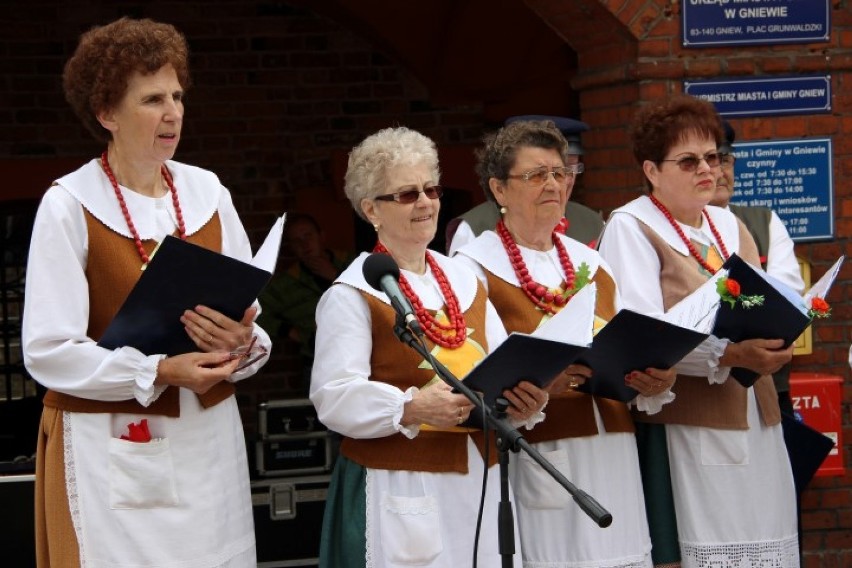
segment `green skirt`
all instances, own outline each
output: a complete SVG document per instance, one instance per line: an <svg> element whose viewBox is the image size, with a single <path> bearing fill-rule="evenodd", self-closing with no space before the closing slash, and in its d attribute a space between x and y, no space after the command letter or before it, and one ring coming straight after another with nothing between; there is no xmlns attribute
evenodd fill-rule
<svg viewBox="0 0 852 568"><path fill-rule="evenodd" d="M652 558L655 565L667 564L680 562L680 551L667 447L665 425L659 424L636 423L636 436L646 509L652 546Z"/></svg>
<svg viewBox="0 0 852 568"><path fill-rule="evenodd" d="M329 486L325 508L320 546L319 561L319 568L364 568L366 564L366 468L342 456L338 456Z"/></svg>

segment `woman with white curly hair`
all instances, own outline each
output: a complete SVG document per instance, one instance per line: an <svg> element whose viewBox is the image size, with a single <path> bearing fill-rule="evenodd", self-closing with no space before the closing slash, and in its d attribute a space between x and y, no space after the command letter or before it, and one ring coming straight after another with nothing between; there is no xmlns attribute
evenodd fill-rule
<svg viewBox="0 0 852 568"><path fill-rule="evenodd" d="M385 294L370 287L361 272L368 256L365 252L346 269L321 299L317 309L316 353L310 396L323 423L344 437L329 489L320 552L321 567L464 566L471 563L483 477L489 478L477 554L481 566L495 566L500 562L497 523L499 484L496 451L492 443L487 464L483 459L486 445L481 429L462 427L473 407L462 394L453 393L423 358L394 337L395 312ZM344 188L355 211L375 228L378 238L373 252L389 254L400 267L400 287L414 308L431 354L460 378L506 337L503 326L474 274L455 261L427 249L436 233L441 194L437 153L433 141L419 133L400 126L383 130L367 138L350 153ZM524 381L516 387L504 393L513 405L508 414L517 421L536 420L547 394Z"/></svg>

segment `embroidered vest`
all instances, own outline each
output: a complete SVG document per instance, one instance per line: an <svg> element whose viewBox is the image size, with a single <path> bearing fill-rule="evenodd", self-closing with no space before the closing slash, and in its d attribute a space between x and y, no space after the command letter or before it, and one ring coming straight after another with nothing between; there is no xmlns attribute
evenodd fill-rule
<svg viewBox="0 0 852 568"><path fill-rule="evenodd" d="M626 404L576 391L567 391L556 395L552 395L546 409L546 420L523 434L529 442L541 442L573 437L591 436L598 433L593 406L597 405L602 421L607 432L633 432L635 428ZM544 314L533 305L519 287L509 283L490 272L485 268L488 283L489 298L499 314L508 332L532 333L539 325ZM599 268L592 279L598 286L595 314L608 322L615 314L615 283L608 273Z"/></svg>
<svg viewBox="0 0 852 568"><path fill-rule="evenodd" d="M484 456L484 436L481 430L458 428L443 430L424 426L415 438L410 439L399 433L380 438L366 439L343 438L339 451L348 458L368 468L391 470L468 473L467 439L470 435ZM400 342L393 333L395 313L391 307L369 294L361 292L370 310L372 326L371 380L388 383L404 391L411 387L422 387L438 376L414 350ZM475 358L481 359L488 350L485 332L486 294L481 284L477 281L477 293L470 307L464 314L469 339L458 349L477 349L476 344L483 349ZM427 346L440 362L450 367L446 359L456 351L436 346L426 337ZM489 466L496 463L497 451L492 438L489 449L490 455Z"/></svg>
<svg viewBox="0 0 852 568"><path fill-rule="evenodd" d="M133 240L117 234L106 226L84 209L89 245L87 264L85 271L89 287L89 322L87 335L95 340L100 338L141 275L141 260ZM180 415L178 388L170 386L149 406L143 406L134 399L119 401L102 401L81 398L51 390L46 393L43 400L45 406L71 412L149 414L176 417ZM217 252L221 252L221 226L217 212L197 233L187 237L188 241ZM227 382L220 382L204 394L198 396L203 407L209 408L230 397L235 391L234 384ZM142 241L146 251L150 256L156 244L153 240Z"/></svg>
<svg viewBox="0 0 852 568"><path fill-rule="evenodd" d="M659 413L651 415L634 410L634 416L638 421L654 423L667 423L725 429L748 429L747 414L747 389L731 378L720 384L709 384L706 377L695 377L679 375L672 389L676 396L676 400L664 406ZM648 226L640 222L640 226L657 253L661 267L659 276L662 288L664 309L667 310L706 281L707 277L699 268L698 263L690 256L684 256L673 249ZM767 426L779 423L781 418L775 389L770 375L763 375L753 386L762 419ZM736 251L739 256L754 266L759 266L757 250L753 240L742 222L738 222L740 237L740 250Z"/></svg>

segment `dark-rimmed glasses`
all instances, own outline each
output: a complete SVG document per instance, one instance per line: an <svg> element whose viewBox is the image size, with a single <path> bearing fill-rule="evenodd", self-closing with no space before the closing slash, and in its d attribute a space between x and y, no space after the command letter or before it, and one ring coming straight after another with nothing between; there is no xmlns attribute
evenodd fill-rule
<svg viewBox="0 0 852 568"><path fill-rule="evenodd" d="M425 193L429 199L439 199L443 194L443 188L438 185L434 185L423 188L422 190L414 188L402 190L394 193L386 194L377 196L373 199L384 201L395 201L401 204L409 204L414 203L418 200L421 193Z"/></svg>
<svg viewBox="0 0 852 568"><path fill-rule="evenodd" d="M730 153L723 153L719 152L720 160L721 165L725 166L729 166L735 164L735 158L734 154Z"/></svg>
<svg viewBox="0 0 852 568"><path fill-rule="evenodd" d="M565 184L571 178L584 171L584 167L583 162L566 166L556 167L549 169L543 166L520 174L508 174L506 177L510 179L519 179L536 186L545 184L548 179L551 175L556 182L560 184Z"/></svg>
<svg viewBox="0 0 852 568"><path fill-rule="evenodd" d="M721 154L717 152L711 152L701 157L693 155L689 155L674 159L662 159L661 162L674 162L683 172L695 172L699 166L702 160L706 162L709 167L713 168L718 167L721 163Z"/></svg>

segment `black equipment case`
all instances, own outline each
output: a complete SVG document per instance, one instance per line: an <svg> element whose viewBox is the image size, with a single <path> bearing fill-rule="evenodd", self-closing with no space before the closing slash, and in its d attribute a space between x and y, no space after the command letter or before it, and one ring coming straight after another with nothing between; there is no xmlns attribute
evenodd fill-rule
<svg viewBox="0 0 852 568"><path fill-rule="evenodd" d="M252 498L257 546L257 568L275 568L317 566L322 522L330 475L321 475L257 480L252 482Z"/></svg>

